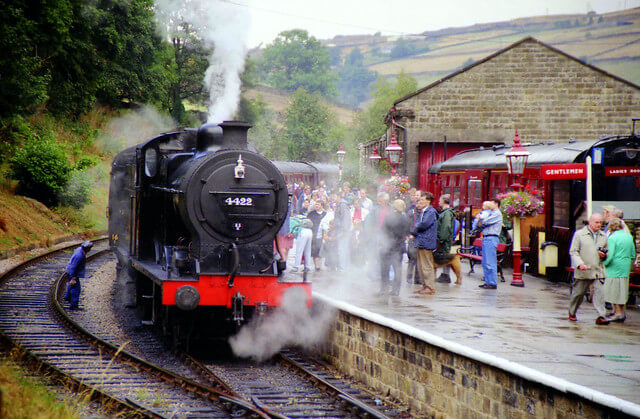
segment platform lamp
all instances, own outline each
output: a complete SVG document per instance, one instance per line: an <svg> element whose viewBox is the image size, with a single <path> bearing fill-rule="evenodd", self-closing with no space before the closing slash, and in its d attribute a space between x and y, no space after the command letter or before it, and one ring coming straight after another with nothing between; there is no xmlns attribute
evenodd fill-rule
<svg viewBox="0 0 640 419"><path fill-rule="evenodd" d="M377 170L377 169L382 158L378 152L377 148L374 144L373 149L373 150L370 156L369 155L369 160L373 168Z"/></svg>
<svg viewBox="0 0 640 419"><path fill-rule="evenodd" d="M525 170L530 153L521 145L517 130L516 130L513 144L511 148L505 155L507 162L508 174L513 177L514 182L511 186L514 190L518 192L522 190L523 186L519 181ZM520 218L516 216L513 219L514 236L513 241L513 275L511 285L513 286L524 287L520 263L521 262L520 229Z"/></svg>
<svg viewBox="0 0 640 419"><path fill-rule="evenodd" d="M343 147L343 145L340 145L339 150L336 152L339 169L339 182L341 182L342 176L342 166L345 156L346 153Z"/></svg>
<svg viewBox="0 0 640 419"><path fill-rule="evenodd" d="M397 174L396 167L399 164L402 152L402 147L397 143L395 135L395 129L392 128L391 140L389 144L385 149L389 160L389 164L391 165L391 175L394 176Z"/></svg>

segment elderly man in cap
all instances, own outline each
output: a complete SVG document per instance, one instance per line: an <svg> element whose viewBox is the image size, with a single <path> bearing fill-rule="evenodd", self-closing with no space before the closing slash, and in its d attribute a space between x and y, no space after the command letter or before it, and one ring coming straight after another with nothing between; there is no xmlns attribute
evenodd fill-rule
<svg viewBox="0 0 640 419"><path fill-rule="evenodd" d="M577 321L577 311L581 304L584 296L588 291L589 287L592 283L594 287L593 305L599 315L596 319L596 325L603 325L610 324L606 317L606 312L603 289L605 280L605 273L603 264L607 251L607 236L602 230L603 218L601 214L595 213L590 216L588 225L574 233L569 251L571 258L575 281L570 298L568 317L570 321Z"/></svg>
<svg viewBox="0 0 640 419"><path fill-rule="evenodd" d="M81 289L80 279L85 277L86 254L90 251L93 246L92 241L85 241L77 248L75 250L66 268L66 272L68 277L68 285L63 298L70 303L69 309L74 310L79 309L79 301Z"/></svg>

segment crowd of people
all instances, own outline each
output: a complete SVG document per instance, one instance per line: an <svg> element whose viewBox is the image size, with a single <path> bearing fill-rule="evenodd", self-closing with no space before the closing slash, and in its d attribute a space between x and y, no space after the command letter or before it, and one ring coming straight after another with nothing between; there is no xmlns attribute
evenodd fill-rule
<svg viewBox="0 0 640 419"><path fill-rule="evenodd" d="M451 247L461 228L447 194L441 196L437 205L433 205L433 196L430 192L411 189L406 200L398 199L392 201L386 192L377 192L375 204L370 198L367 190L354 188L347 182L333 192L323 181L315 189L302 183L289 186L292 196L289 220L284 225L278 238L281 253L286 258L295 241L295 264L292 271L330 270L345 271L352 265L368 267L370 273L379 278L381 294L399 295L403 277L402 261L404 252L408 259L406 282L423 285L415 292L430 295L436 292L435 282L451 282L449 264L452 260ZM623 220L623 211L612 206L605 206L602 213L592 214L585 227L576 231L571 243L570 254L574 271L574 281L568 311L570 320L577 321L576 314L586 294L591 294L598 315L596 324L602 325L626 320L625 307L628 297L630 269L636 256L634 240ZM482 246L481 250L484 283L479 286L485 289L497 289L497 245L503 240L506 228L500 208L500 200L495 198L483 203L483 209L475 217L470 230L482 232ZM442 266L442 274L436 279L436 269ZM456 284L460 284L459 266L457 276Z"/></svg>
<svg viewBox="0 0 640 419"><path fill-rule="evenodd" d="M435 294L436 267L447 264L453 257L449 252L460 227L447 195L440 197L437 210L432 204L434 199L432 193L413 189L409 190L407 199L390 200L389 193L377 192L375 204L369 197L368 190L353 188L347 181L335 190L330 190L322 180L315 189L302 183L289 186L291 195L290 214L277 239L280 252L286 258L295 243L293 272L309 272L327 269L344 272L353 265L364 267L380 278L380 294L399 295L403 278L402 259L406 252L408 259L407 282L423 285L417 292L423 294ZM450 282L449 271L446 265L437 281ZM460 284L461 277L458 268L456 284Z"/></svg>

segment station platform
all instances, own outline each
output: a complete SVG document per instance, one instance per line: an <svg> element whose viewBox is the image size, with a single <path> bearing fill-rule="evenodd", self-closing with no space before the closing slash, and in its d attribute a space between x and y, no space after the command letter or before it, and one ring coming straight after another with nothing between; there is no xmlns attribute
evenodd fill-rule
<svg viewBox="0 0 640 419"><path fill-rule="evenodd" d="M614 323L604 326L595 326L596 310L586 300L577 312L578 322L569 322L567 315L569 284L554 282L524 273L525 288L509 286L512 271L505 269L505 282L498 282L498 290L486 290L478 287L482 282L482 269L478 265L474 274L468 274L468 264L463 262L462 270L464 274L462 285L436 283L437 293L433 295L420 295L413 292L421 287L403 282L400 296L378 296L379 283L363 269L354 268L346 272L319 271L309 274L314 290L328 297L345 302L414 327L445 339L601 392L640 405L640 309L627 307L627 320L623 323Z"/></svg>

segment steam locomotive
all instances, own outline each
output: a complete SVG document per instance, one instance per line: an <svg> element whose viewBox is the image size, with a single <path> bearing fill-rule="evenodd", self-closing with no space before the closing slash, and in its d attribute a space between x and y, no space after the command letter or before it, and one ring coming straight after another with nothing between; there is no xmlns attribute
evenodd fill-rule
<svg viewBox="0 0 640 419"><path fill-rule="evenodd" d="M124 295L129 298L129 305L136 305L144 324L155 324L178 345L192 339L228 336L254 315L262 313L281 304L284 293L293 288L311 305L311 286L302 276L287 273L285 261L280 260L274 238L287 216L289 197L284 177L273 163L247 146L247 132L251 125L238 121L226 121L218 125L206 124L198 128L163 134L120 153L113 159L108 210L110 245L118 259L120 271L125 273Z"/></svg>

